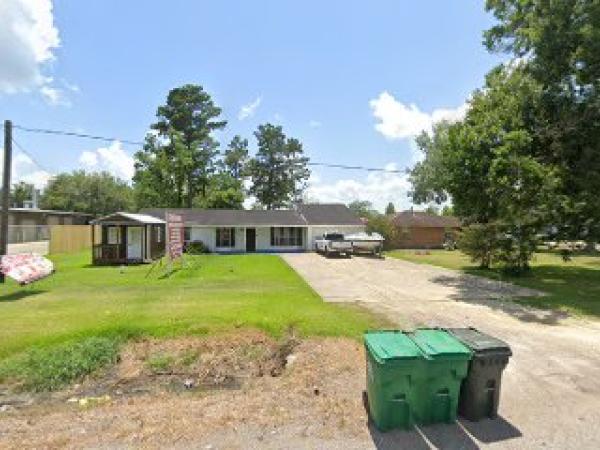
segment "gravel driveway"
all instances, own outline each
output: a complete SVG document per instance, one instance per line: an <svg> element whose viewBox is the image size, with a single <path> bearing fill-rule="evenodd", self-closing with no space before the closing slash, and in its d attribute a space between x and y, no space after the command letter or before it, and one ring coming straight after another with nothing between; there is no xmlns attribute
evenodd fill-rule
<svg viewBox="0 0 600 450"><path fill-rule="evenodd" d="M284 259L328 302L357 302L378 313L384 314L399 326L408 327L423 325L473 326L507 341L514 354L504 373L499 419L473 423L463 421L453 426L441 425L424 428L421 433L427 445L440 448L595 448L600 448L600 328L599 321L576 319L557 311L545 311L521 306L510 301L509 297L541 295L535 291L439 268L392 259L378 259L355 257L351 259L328 259L312 253L282 255ZM414 448L415 432L372 436L376 448Z"/></svg>

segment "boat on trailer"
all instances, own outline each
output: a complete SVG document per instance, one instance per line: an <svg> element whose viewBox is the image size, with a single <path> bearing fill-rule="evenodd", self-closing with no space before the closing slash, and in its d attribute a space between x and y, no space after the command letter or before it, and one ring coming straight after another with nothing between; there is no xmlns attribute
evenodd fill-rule
<svg viewBox="0 0 600 450"><path fill-rule="evenodd" d="M381 234L377 233L373 233L359 232L345 235L345 240L351 242L352 244L353 253L369 253L375 255L381 255L383 248L383 241L385 240Z"/></svg>

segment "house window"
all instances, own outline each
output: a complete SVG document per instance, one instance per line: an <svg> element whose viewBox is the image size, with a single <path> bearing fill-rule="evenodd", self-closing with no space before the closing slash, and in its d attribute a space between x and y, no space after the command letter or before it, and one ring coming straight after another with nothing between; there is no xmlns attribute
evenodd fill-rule
<svg viewBox="0 0 600 450"><path fill-rule="evenodd" d="M155 226L155 237L156 243L161 243L162 239L162 232L163 228L161 226L157 226L156 228Z"/></svg>
<svg viewBox="0 0 600 450"><path fill-rule="evenodd" d="M112 245L116 245L121 243L121 235L120 231L121 231L120 227L112 226L107 228L107 243Z"/></svg>
<svg viewBox="0 0 600 450"><path fill-rule="evenodd" d="M191 227L184 227L184 241L187 242L191 241L192 239L191 237L192 231Z"/></svg>
<svg viewBox="0 0 600 450"><path fill-rule="evenodd" d="M216 247L235 247L235 228L216 228Z"/></svg>
<svg viewBox="0 0 600 450"><path fill-rule="evenodd" d="M303 246L303 229L299 227L271 227L271 246L278 246L282 247L289 246Z"/></svg>

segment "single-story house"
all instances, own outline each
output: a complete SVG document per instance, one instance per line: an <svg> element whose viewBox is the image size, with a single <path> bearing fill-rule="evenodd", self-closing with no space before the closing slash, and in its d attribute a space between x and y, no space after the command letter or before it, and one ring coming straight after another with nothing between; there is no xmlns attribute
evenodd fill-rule
<svg viewBox="0 0 600 450"><path fill-rule="evenodd" d="M337 231L343 233L355 233L365 230L365 225L352 211L342 204L298 204L293 209L276 210L183 209L144 209L140 213L164 220L167 212L181 215L184 222L184 241L189 242L200 241L212 252L288 252L314 250L314 241L328 231Z"/></svg>
<svg viewBox="0 0 600 450"><path fill-rule="evenodd" d="M92 245L92 263L97 265L148 263L165 255L166 241L165 221L149 215L118 212L113 214L91 221Z"/></svg>
<svg viewBox="0 0 600 450"><path fill-rule="evenodd" d="M396 214L391 220L396 230L394 241L391 246L395 248L419 248L423 249L436 248L441 248L445 240L454 237L461 227L459 219L451 216L440 216L420 211L415 211L411 209Z"/></svg>

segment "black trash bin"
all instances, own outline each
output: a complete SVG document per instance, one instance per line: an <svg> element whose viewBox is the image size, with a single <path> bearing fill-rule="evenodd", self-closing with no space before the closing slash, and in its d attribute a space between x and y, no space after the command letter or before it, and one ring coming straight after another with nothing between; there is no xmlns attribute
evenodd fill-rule
<svg viewBox="0 0 600 450"><path fill-rule="evenodd" d="M496 338L480 332L474 328L445 329L473 351L473 355L467 376L462 382L458 410L460 416L472 421L477 421L485 417L493 418L497 415L500 393L502 373L508 362L509 358L512 354L510 347L504 342Z"/></svg>

